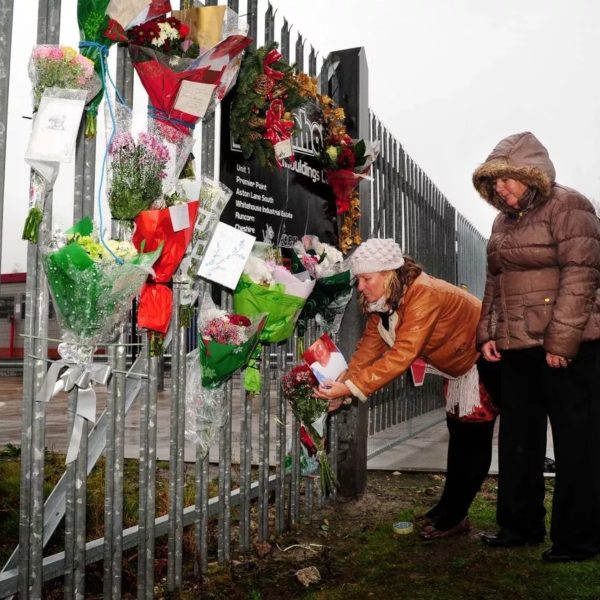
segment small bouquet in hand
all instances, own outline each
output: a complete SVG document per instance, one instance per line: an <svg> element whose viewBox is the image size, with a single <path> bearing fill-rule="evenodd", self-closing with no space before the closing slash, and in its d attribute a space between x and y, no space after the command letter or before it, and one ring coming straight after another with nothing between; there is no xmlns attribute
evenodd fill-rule
<svg viewBox="0 0 600 600"><path fill-rule="evenodd" d="M57 233L43 251L43 264L65 342L90 349L97 343L107 343L113 340L118 332L118 327L125 318L133 299L139 292L145 280L152 271L152 266L160 254L161 248L149 253L138 253L131 243L110 240L106 242L112 254L99 242L90 219L86 217L65 234ZM118 256L118 263L112 255Z"/></svg>
<svg viewBox="0 0 600 600"><path fill-rule="evenodd" d="M88 91L88 101L97 94L101 87L101 82L94 70L94 63L71 47L47 45L41 45L34 48L29 64L29 75L33 85L34 111L38 108L42 95L47 88L55 87L67 89L80 89Z"/></svg>
<svg viewBox="0 0 600 600"><path fill-rule="evenodd" d="M317 397L314 393L318 383L309 366L305 364L300 364L282 377L282 391L284 396L289 403L295 415L301 422L306 430L303 442L308 448L312 439L320 467L321 487L323 494L329 494L338 484L337 480L327 457L325 446L325 424L328 412L328 402Z"/></svg>
<svg viewBox="0 0 600 600"><path fill-rule="evenodd" d="M336 248L330 245L319 241L317 236L307 235L293 245L292 266L294 274L306 270L315 281L314 289L308 299L298 320L298 333L303 336L306 326L306 321L311 318L315 318L319 324L330 332L337 333L346 307L352 295L351 283L352 279L349 267L344 261L342 253Z"/></svg>
<svg viewBox="0 0 600 600"><path fill-rule="evenodd" d="M117 220L131 220L143 210L149 209L153 202L162 197L162 180L165 176L165 168L169 159L169 152L156 136L143 132L139 134L137 143L129 132L120 132L115 135L109 149L109 154L111 161L109 166L110 176L110 186L108 197L112 217Z"/></svg>

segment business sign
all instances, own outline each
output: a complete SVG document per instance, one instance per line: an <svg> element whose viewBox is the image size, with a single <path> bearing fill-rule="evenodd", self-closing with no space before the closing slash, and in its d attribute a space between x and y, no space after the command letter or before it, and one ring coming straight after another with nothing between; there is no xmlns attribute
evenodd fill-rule
<svg viewBox="0 0 600 600"><path fill-rule="evenodd" d="M229 128L230 100L226 99L222 106L220 180L233 191L233 195L222 214L221 221L254 236L260 241L272 243L283 248L289 248L305 234L317 235L321 241L337 246L337 225L335 200L318 157L323 144L323 132L316 107L310 103L294 113L300 131L292 140L295 161L286 159L280 168L269 169L260 166L255 159L245 160L239 146L232 140Z"/></svg>

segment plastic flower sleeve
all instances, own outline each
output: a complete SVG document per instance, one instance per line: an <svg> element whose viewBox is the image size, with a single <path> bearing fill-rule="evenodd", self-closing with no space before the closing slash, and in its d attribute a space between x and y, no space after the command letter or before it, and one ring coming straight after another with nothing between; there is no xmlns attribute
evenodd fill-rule
<svg viewBox="0 0 600 600"><path fill-rule="evenodd" d="M229 417L229 410L223 385L214 389L208 389L202 386L202 371L199 359L199 351L196 349L187 355L185 398L185 434L186 438L200 447L204 456L208 453L213 442L217 436L221 427L226 423Z"/></svg>
<svg viewBox="0 0 600 600"><path fill-rule="evenodd" d="M77 345L92 346L99 343L109 343L117 337L120 325L124 320L134 298L139 292L148 275L152 272L152 265L160 254L160 248L150 253L137 253L133 247L125 243L113 242L111 250L116 254L123 256L119 264L91 235L93 226L89 218L85 218L67 232L69 237L58 232L42 250L44 268L64 340Z"/></svg>
<svg viewBox="0 0 600 600"><path fill-rule="evenodd" d="M106 36L109 18L106 12L110 0L77 0L77 17L81 41L84 45L80 51L83 55L93 61L96 73L101 77L103 72L103 62L105 65L105 59L102 48L109 48L114 42ZM98 107L103 97L103 88L101 87L97 94L92 98L87 107L85 137L96 137Z"/></svg>
<svg viewBox="0 0 600 600"><path fill-rule="evenodd" d="M221 214L232 194L229 188L216 180L203 176L201 180L198 215L195 224L191 242L182 261L178 274L178 279L183 283L182 290L182 304L192 304L199 286L197 273L204 254L213 232L220 219Z"/></svg>
<svg viewBox="0 0 600 600"><path fill-rule="evenodd" d="M195 140L190 132L183 132L169 123L158 119L151 119L149 121L149 132L155 136L168 151L169 157L164 169L164 174L162 180L162 189L163 197L171 194L177 185L182 171L194 147ZM164 202L162 203L154 201L153 208L160 208L164 206Z"/></svg>

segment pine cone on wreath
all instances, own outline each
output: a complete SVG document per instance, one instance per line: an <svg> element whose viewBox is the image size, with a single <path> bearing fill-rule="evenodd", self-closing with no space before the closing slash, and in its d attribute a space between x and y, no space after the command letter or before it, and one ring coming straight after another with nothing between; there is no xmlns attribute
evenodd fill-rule
<svg viewBox="0 0 600 600"><path fill-rule="evenodd" d="M253 87L256 92L257 93L262 96L267 96L273 89L275 84L274 81L265 74L263 74L258 77L254 83Z"/></svg>

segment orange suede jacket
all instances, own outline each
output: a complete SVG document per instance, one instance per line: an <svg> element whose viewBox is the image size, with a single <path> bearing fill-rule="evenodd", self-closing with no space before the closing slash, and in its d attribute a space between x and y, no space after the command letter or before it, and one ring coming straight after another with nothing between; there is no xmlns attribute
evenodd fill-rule
<svg viewBox="0 0 600 600"><path fill-rule="evenodd" d="M481 303L477 298L460 288L422 272L408 288L397 311L390 316L389 330L385 329L378 314L370 315L364 332L350 361L345 382L355 396L364 401L371 394L405 372L416 358L421 357L439 370L453 377L463 375L472 367L479 355L476 348L476 330L480 315Z"/></svg>

